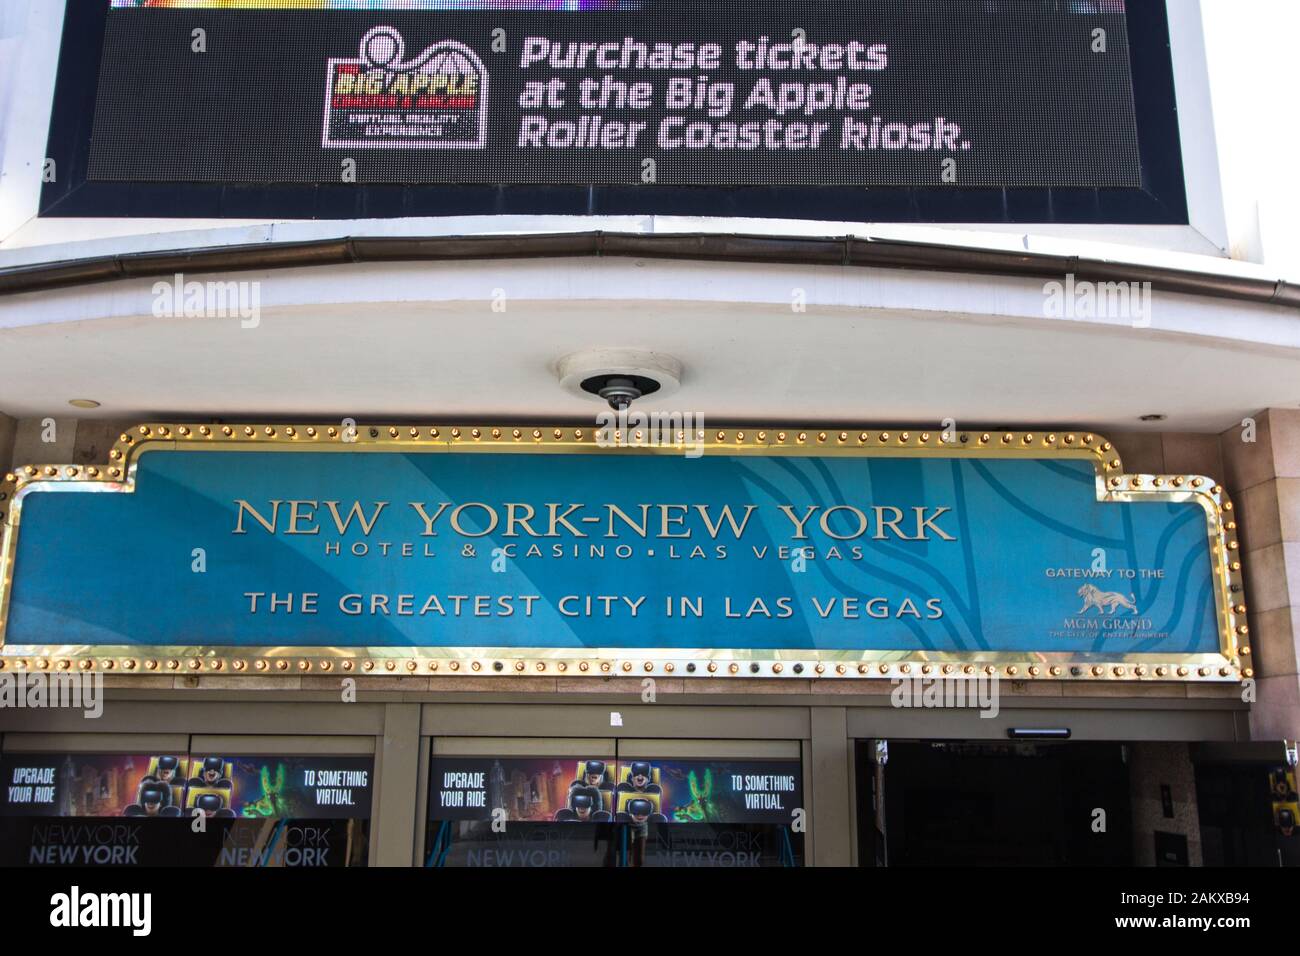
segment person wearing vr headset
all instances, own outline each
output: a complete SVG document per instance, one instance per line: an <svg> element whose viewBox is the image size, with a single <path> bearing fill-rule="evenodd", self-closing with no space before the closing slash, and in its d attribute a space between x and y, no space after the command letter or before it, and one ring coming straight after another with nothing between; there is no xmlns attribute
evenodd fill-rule
<svg viewBox="0 0 1300 956"><path fill-rule="evenodd" d="M220 794L210 792L198 794L194 797L192 806L203 813L206 818L232 818L236 816L233 810L226 807L224 798Z"/></svg>
<svg viewBox="0 0 1300 956"><path fill-rule="evenodd" d="M667 822L667 817L655 809L655 802L644 797L634 797L625 801L622 810L616 815L615 820L628 825L628 867L642 867L645 863L646 848L648 843L649 824Z"/></svg>
<svg viewBox="0 0 1300 956"><path fill-rule="evenodd" d="M157 781L171 786L179 783L180 765L180 758L175 756L161 756L156 759L155 773L147 775L144 779Z"/></svg>
<svg viewBox="0 0 1300 956"><path fill-rule="evenodd" d="M155 772L142 778L141 783L157 783L166 788L164 805L179 805L182 801L182 792L185 785L181 772L181 761L179 757L173 756L161 756L156 759Z"/></svg>
<svg viewBox="0 0 1300 956"><path fill-rule="evenodd" d="M557 811L554 818L558 822L595 823L611 821L611 814L603 808L599 790L593 787L574 787L569 794L568 806Z"/></svg>
<svg viewBox="0 0 1300 956"><path fill-rule="evenodd" d="M646 761L635 761L630 764L628 779L618 784L617 792L623 792L653 794L661 794L661 787L653 782L653 769L651 763Z"/></svg>
<svg viewBox="0 0 1300 956"><path fill-rule="evenodd" d="M211 756L204 759L199 774L189 780L188 785L192 787L224 789L231 789L232 785L230 780L224 776L224 758Z"/></svg>
<svg viewBox="0 0 1300 956"><path fill-rule="evenodd" d="M177 817L181 815L179 807L171 804L171 790L167 784L151 779L142 781L137 794L137 802L125 808L124 815L134 817Z"/></svg>
<svg viewBox="0 0 1300 956"><path fill-rule="evenodd" d="M607 778L607 766L605 762L600 760L586 760L581 777L571 782L569 786L570 791L575 789L588 787L598 790L609 789L609 784Z"/></svg>
<svg viewBox="0 0 1300 956"><path fill-rule="evenodd" d="M1294 835L1296 824L1296 820L1294 812L1290 809L1285 807L1279 809L1276 814L1276 824L1282 836L1289 838Z"/></svg>
<svg viewBox="0 0 1300 956"><path fill-rule="evenodd" d="M667 822L667 817L656 810L654 802L645 798L633 798L625 802L623 810L619 812L616 818L618 822L630 823L635 828L647 829L649 823L656 823Z"/></svg>

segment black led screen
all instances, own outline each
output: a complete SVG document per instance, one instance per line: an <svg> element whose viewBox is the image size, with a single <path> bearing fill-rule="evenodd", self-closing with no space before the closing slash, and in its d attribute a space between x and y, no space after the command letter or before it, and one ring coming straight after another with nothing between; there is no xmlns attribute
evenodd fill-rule
<svg viewBox="0 0 1300 956"><path fill-rule="evenodd" d="M1049 0L908 0L556 3L322 2L304 4L188 2L182 7L120 2L107 14L87 173L89 181L257 184L289 183L971 187L1022 188L1138 188L1143 176L1124 3Z"/></svg>

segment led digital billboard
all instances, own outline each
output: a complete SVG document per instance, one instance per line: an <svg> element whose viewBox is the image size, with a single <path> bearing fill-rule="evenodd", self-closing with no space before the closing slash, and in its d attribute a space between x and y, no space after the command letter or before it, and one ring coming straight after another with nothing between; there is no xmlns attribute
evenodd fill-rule
<svg viewBox="0 0 1300 956"><path fill-rule="evenodd" d="M878 186L1138 188L1143 178L1123 2L1068 4L1015 0L994 3L870 0L847 3L752 0L700 4L663 0L631 2L318 2L260 0L117 3L107 16L90 153L89 179L116 182Z"/></svg>

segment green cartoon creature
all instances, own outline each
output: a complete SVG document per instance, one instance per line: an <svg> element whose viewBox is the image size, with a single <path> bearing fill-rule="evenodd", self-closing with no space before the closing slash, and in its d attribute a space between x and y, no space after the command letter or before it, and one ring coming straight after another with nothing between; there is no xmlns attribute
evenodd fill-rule
<svg viewBox="0 0 1300 956"><path fill-rule="evenodd" d="M261 796L243 806L241 812L244 817L254 817L288 818L294 816L285 792L286 780L286 767L281 762L277 767L274 786L272 785L269 767L262 766L260 773L262 792Z"/></svg>
<svg viewBox="0 0 1300 956"><path fill-rule="evenodd" d="M710 799L712 791L712 770L707 767L704 771L704 784L700 786L695 771L689 771L688 782L692 798L691 802L673 811L673 817L676 822L702 822L714 815Z"/></svg>

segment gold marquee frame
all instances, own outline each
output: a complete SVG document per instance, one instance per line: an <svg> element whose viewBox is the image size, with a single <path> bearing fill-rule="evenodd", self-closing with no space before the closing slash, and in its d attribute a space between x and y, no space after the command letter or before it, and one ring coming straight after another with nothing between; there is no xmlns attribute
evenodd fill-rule
<svg viewBox="0 0 1300 956"><path fill-rule="evenodd" d="M0 672L86 671L137 674L220 674L348 676L537 676L864 679L995 677L1018 680L1223 682L1252 677L1237 526L1232 503L1219 483L1200 475L1127 475L1112 442L1090 432L965 431L948 434L906 429L708 428L689 441L681 430L670 444L652 444L641 430L616 431L614 446L598 444L599 428L566 426L345 425L193 424L149 423L121 434L104 465L34 464L12 470L0 484ZM11 645L4 641L23 500L29 493L50 491L134 493L138 460L143 453L172 450L571 454L680 454L699 445L704 453L733 456L1083 459L1094 464L1098 501L1199 503L1206 514L1220 643L1219 654L1160 654L1096 655L1068 652L957 652L821 650L328 647L244 647L185 645Z"/></svg>

